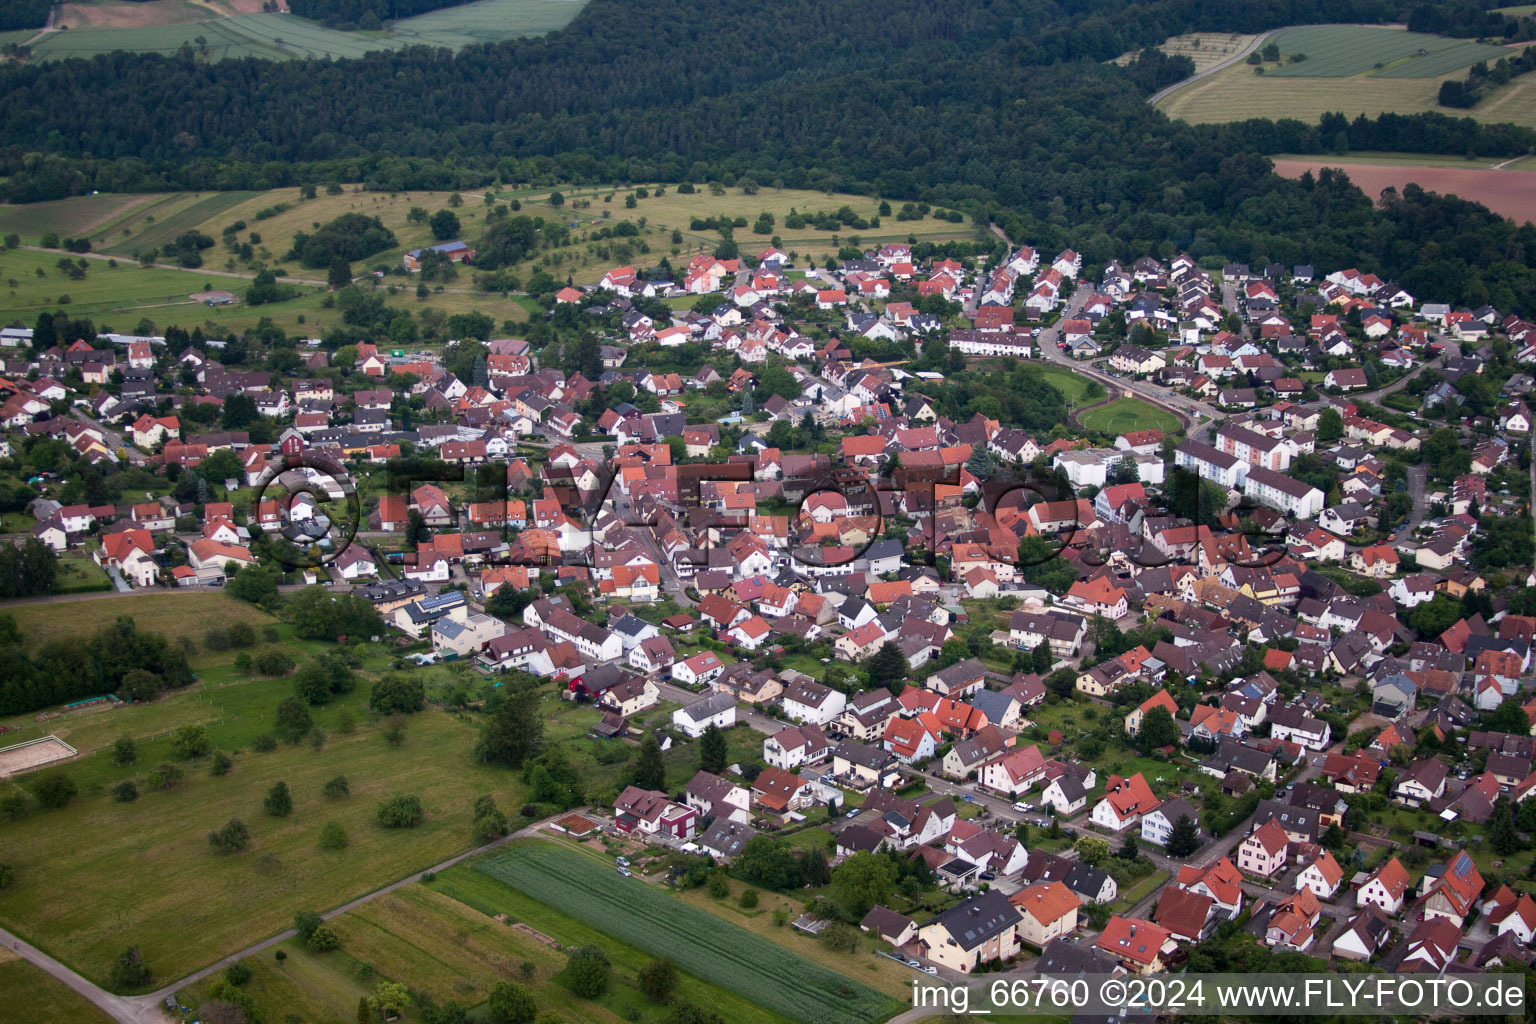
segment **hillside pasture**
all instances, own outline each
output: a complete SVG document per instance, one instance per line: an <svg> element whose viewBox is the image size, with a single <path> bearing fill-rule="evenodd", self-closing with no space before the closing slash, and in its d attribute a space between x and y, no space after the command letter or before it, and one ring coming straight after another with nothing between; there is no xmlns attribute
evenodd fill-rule
<svg viewBox="0 0 1536 1024"><path fill-rule="evenodd" d="M1450 78L1465 79L1464 71L1436 78L1362 76L1350 77L1289 77L1271 73L1256 75L1253 68L1241 62L1169 94L1157 107L1170 117L1194 123L1221 123L1257 118L1293 118L1312 123L1325 113L1341 112L1349 116L1375 117L1383 113L1412 114L1433 111L1459 117L1468 116L1485 123L1509 122L1536 129L1536 81L1525 75L1498 89L1472 109L1451 111L1437 105L1440 84Z"/></svg>
<svg viewBox="0 0 1536 1024"><path fill-rule="evenodd" d="M54 18L54 27L74 31L84 29L114 29L171 25L207 21L213 12L207 7L189 0L142 0L135 2L111 0L100 2L70 2L57 5Z"/></svg>
<svg viewBox="0 0 1536 1024"><path fill-rule="evenodd" d="M159 981L173 979L289 925L294 911L331 907L447 858L471 845L470 808L475 796L490 792L505 810L521 806L521 788L514 774L472 763L473 726L437 710L411 717L403 747L390 747L366 717L367 684L314 715L329 735L319 750L306 741L261 754L250 749L251 738L272 728L272 709L291 689L284 680L254 680L173 697L145 710L167 709L161 720L202 716L217 747L239 752L228 776L211 777L206 759L184 763L185 779L166 792L148 788L147 770L171 757L169 738L145 738L158 722L130 717L132 709L95 716L136 739L140 761L126 768L112 768L102 752L68 765L82 792L63 810L37 811L7 826L7 861L15 868L16 882L0 893L0 922L99 983L106 984L113 959L128 945L138 944ZM374 821L376 804L393 793L415 793L425 807L425 822L415 829L383 830ZM210 848L206 835L234 816L244 821L253 836L248 851L220 856ZM293 794L294 812L286 818L270 818L261 807L269 786L284 780ZM343 824L351 843L339 852L317 849L319 829L331 819ZM118 803L107 790L121 778L136 778L141 795L132 803ZM351 796L333 801L321 795L323 783L341 773L350 781ZM361 722L350 734L337 729L344 710Z"/></svg>
<svg viewBox="0 0 1536 1024"><path fill-rule="evenodd" d="M1171 117L1195 123L1218 123L1255 118L1295 118L1309 122L1328 112L1374 117L1383 113L1409 114L1436 111L1458 117L1469 116L1486 123L1509 122L1536 128L1536 89L1527 76L1515 79L1469 110L1447 110L1437 105L1440 84L1449 79L1463 79L1470 64L1512 54L1510 48L1407 31L1400 28L1351 25L1309 25L1277 29L1266 42L1277 46L1283 59L1256 67L1240 62L1170 93L1157 106Z"/></svg>
<svg viewBox="0 0 1536 1024"><path fill-rule="evenodd" d="M426 13L392 23L381 31L339 31L285 12L266 12L248 2L201 5L184 0L150 0L146 2L66 3L62 23L69 30L45 32L33 45L34 59L64 59L117 51L174 54L185 45L207 60L255 57L260 59L357 58L369 52L424 45L456 48L546 33L564 27L584 6L583 0L488 0Z"/></svg>
<svg viewBox="0 0 1536 1024"><path fill-rule="evenodd" d="M34 651L51 641L92 635L124 615L131 616L140 631L157 633L175 641L183 636L199 642L207 629L245 621L258 629L276 619L254 606L219 593L168 592L81 598L67 602L37 602L5 605L3 612L15 618L27 648ZM195 655L191 660L195 669L199 664Z"/></svg>
<svg viewBox="0 0 1536 1024"><path fill-rule="evenodd" d="M1289 27L1277 31L1266 42L1278 46L1282 59L1280 66L1266 66L1266 77L1323 77L1344 78L1364 74L1393 78L1434 78L1462 69L1481 60L1493 60L1510 53L1508 49L1467 40L1417 33L1395 28L1354 25L1311 25ZM1305 60L1293 59L1304 54Z"/></svg>

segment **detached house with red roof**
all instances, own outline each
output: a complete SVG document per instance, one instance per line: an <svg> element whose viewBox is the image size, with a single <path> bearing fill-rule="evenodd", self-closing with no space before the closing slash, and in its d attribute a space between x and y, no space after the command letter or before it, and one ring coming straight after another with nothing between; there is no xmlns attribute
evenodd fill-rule
<svg viewBox="0 0 1536 1024"><path fill-rule="evenodd" d="M1113 957L1130 972L1137 974L1157 973L1166 969L1168 957L1176 951L1177 946L1168 930L1146 920L1116 916L1110 919L1096 943L1098 950Z"/></svg>
<svg viewBox="0 0 1536 1024"><path fill-rule="evenodd" d="M1395 915L1401 911L1410 882L1408 872L1395 856L1390 858L1375 871L1356 892L1356 903L1358 907L1376 906L1388 914Z"/></svg>
<svg viewBox="0 0 1536 1024"><path fill-rule="evenodd" d="M1090 581L1078 581L1072 584L1062 603L1090 614L1097 614L1113 621L1127 615L1128 605L1126 592L1102 576Z"/></svg>
<svg viewBox="0 0 1536 1024"><path fill-rule="evenodd" d="M614 804L615 824L622 833L638 832L650 835L663 835L678 839L687 839L695 833L699 816L696 809L675 802L665 793L628 786L616 799Z"/></svg>
<svg viewBox="0 0 1536 1024"><path fill-rule="evenodd" d="M100 547L93 552L93 560L104 567L115 569L132 585L140 588L154 586L158 579L158 568L153 557L155 546L151 532L141 529L131 529L104 536Z"/></svg>
<svg viewBox="0 0 1536 1024"><path fill-rule="evenodd" d="M1114 831L1120 831L1137 822L1141 816L1156 808L1160 802L1152 792L1143 775L1139 773L1127 778L1111 774L1104 797L1094 806L1090 819L1096 824Z"/></svg>
<svg viewBox="0 0 1536 1024"><path fill-rule="evenodd" d="M1283 827L1274 819L1270 819L1248 836L1238 848L1238 866L1244 873L1269 878L1286 867L1289 839Z"/></svg>
<svg viewBox="0 0 1536 1024"><path fill-rule="evenodd" d="M1468 853L1460 850L1446 866L1438 881L1432 885L1419 902L1425 921L1443 917L1460 928L1484 889L1485 883Z"/></svg>

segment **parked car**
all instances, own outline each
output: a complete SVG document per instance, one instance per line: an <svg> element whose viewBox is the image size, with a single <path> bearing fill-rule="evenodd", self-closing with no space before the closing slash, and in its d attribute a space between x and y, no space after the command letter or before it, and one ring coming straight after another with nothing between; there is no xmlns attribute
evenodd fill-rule
<svg viewBox="0 0 1536 1024"><path fill-rule="evenodd" d="M626 877L632 877L632 873L629 868L622 866L618 866L616 869L619 874Z"/></svg>
<svg viewBox="0 0 1536 1024"><path fill-rule="evenodd" d="M850 819L856 817L860 812L860 808L853 808L844 815L845 818Z"/></svg>
<svg viewBox="0 0 1536 1024"><path fill-rule="evenodd" d="M626 868L630 866L629 860L623 856L618 856L616 859L616 863L620 866Z"/></svg>
<svg viewBox="0 0 1536 1024"><path fill-rule="evenodd" d="M1022 801L1013 803L1012 808L1015 812L1026 813L1029 809L1029 805Z"/></svg>

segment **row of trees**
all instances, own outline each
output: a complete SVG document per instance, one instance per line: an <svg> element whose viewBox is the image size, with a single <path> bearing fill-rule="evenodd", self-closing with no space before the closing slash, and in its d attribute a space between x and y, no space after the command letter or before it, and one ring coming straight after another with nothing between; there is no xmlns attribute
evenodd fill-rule
<svg viewBox="0 0 1536 1024"><path fill-rule="evenodd" d="M117 692L124 697L139 700L151 699L162 691L188 685L193 679L184 648L157 634L138 631L131 616L120 616L112 626L105 627L92 636L48 642L30 656L22 648L22 638L12 615L0 616L0 714L17 714L93 696Z"/></svg>

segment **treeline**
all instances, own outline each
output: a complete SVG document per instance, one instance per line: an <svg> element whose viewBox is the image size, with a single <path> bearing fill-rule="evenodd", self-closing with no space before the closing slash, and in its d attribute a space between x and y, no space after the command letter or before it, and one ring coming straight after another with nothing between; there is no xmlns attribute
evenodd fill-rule
<svg viewBox="0 0 1536 1024"><path fill-rule="evenodd" d="M1476 106L1487 94L1518 76L1536 69L1536 47L1527 47L1514 59L1500 58L1491 68L1485 60L1473 65L1466 80L1462 81L1449 80L1443 83L1438 94L1438 105L1455 108L1470 108Z"/></svg>
<svg viewBox="0 0 1536 1024"><path fill-rule="evenodd" d="M383 21L403 18L465 3L470 0L290 0L289 9L291 13L325 23L329 27L344 29L362 28L375 30Z"/></svg>
<svg viewBox="0 0 1536 1024"><path fill-rule="evenodd" d="M13 599L51 593L58 572L58 558L52 549L35 538L29 538L24 545L0 544L0 599Z"/></svg>
<svg viewBox="0 0 1536 1024"><path fill-rule="evenodd" d="M193 681L185 650L160 635L138 631L131 616L120 616L116 622L88 638L77 637L50 642L30 656L22 650L22 637L12 616L0 616L0 715L18 714L89 697L116 692L125 698L150 699L164 689L184 687Z"/></svg>
<svg viewBox="0 0 1536 1024"><path fill-rule="evenodd" d="M1384 210L1340 178L1292 182L1275 177L1264 152L1332 153L1360 148L1512 156L1536 148L1536 132L1432 114L1195 126L1170 121L1144 102L1151 90L1188 74L1190 62L1150 50L1122 68L1101 61L1190 28L1248 31L1311 21L1379 22L1406 18L1413 6L1389 1L1230 6L1200 0L1104 1L1087 14L1074 5L1002 0L986 5L933 6L918 0L892 0L876 19L846 0L802 8L731 0L698 9L670 0L594 0L564 32L462 51L416 49L350 61L201 64L186 56L122 55L0 69L0 170L13 200L30 201L89 191L253 188L359 180L376 189L461 189L493 183L664 181L851 191L962 211L1049 251L1071 245L1090 263L1184 250L1201 259L1359 266L1447 302L1536 311L1536 235L1471 204L1412 191ZM548 228L511 216L486 234L481 267L510 264L544 244ZM359 308L348 317L352 325L381 316Z"/></svg>
<svg viewBox="0 0 1536 1024"><path fill-rule="evenodd" d="M43 27L46 23L52 4L52 0L0 0L0 31L35 29Z"/></svg>
<svg viewBox="0 0 1536 1024"><path fill-rule="evenodd" d="M1412 8L1408 15L1406 25L1412 31L1444 35L1462 38L1501 38L1513 42L1536 39L1536 21L1528 14L1512 14L1502 10L1485 9L1484 5L1467 2L1421 4Z"/></svg>

